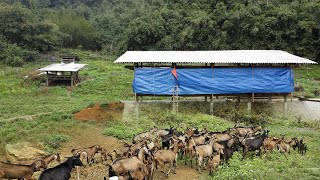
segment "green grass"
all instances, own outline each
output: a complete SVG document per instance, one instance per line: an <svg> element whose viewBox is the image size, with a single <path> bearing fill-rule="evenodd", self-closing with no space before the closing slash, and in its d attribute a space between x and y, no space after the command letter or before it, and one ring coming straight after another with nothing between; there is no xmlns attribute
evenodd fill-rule
<svg viewBox="0 0 320 180"><path fill-rule="evenodd" d="M320 65L313 65L311 66L303 66L305 67L295 69L294 73L295 79L295 83L299 83L304 89L304 91L302 92L295 92L294 94L298 96L312 97L319 97L319 94L318 96L315 94L315 90L316 91L320 92Z"/></svg>

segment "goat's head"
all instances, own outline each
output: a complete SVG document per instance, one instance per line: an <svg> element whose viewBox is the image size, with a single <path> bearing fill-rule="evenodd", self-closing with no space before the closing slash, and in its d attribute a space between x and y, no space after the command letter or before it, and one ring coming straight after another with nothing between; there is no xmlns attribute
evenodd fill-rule
<svg viewBox="0 0 320 180"><path fill-rule="evenodd" d="M72 167L79 166L83 166L83 164L80 159L80 156L74 156L69 158L73 158L71 159L72 161Z"/></svg>

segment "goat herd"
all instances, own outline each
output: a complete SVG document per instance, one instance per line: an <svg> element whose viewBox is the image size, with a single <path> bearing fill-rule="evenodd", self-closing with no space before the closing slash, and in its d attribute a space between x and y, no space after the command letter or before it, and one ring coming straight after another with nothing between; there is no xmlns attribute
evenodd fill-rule
<svg viewBox="0 0 320 180"><path fill-rule="evenodd" d="M184 133L177 131L173 128L167 129L160 129L154 128L147 132L140 133L134 137L131 144L125 144L125 149L121 152L116 150L109 152L100 146L96 145L86 148L72 149L71 152L74 156L69 157L66 161L53 168L47 169L48 164L56 159L60 164L60 154L54 154L28 162L18 162L13 164L7 163L0 163L0 179L32 179L34 171L44 170L39 177L40 180L65 180L71 177L70 173L73 168L76 168L79 180L79 166L91 165L96 162L95 156L100 154L101 161L108 167L109 175L109 179L129 179L140 180L153 178L153 173L155 169L160 169L167 178L171 170L174 174L178 157L183 158L187 166L188 160L192 168L194 158L199 172L208 166L210 174L222 163L227 163L235 151L239 151L242 147L243 159L249 151L258 151L258 154L269 152L277 150L283 153L290 153L290 148L297 149L302 156L306 153L307 147L303 141L296 138L285 138L284 136L276 137L268 137L268 130L264 130L259 126L255 127L234 127L222 132L210 132L205 129L200 131L196 128L187 128ZM165 164L169 164L169 166L165 172Z"/></svg>

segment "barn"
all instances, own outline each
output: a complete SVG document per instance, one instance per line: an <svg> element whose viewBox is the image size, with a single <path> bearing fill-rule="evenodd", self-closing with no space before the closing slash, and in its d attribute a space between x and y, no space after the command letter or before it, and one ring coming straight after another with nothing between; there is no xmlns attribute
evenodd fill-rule
<svg viewBox="0 0 320 180"><path fill-rule="evenodd" d="M173 102L178 102L180 96L203 96L212 100L221 96L232 96L238 98L239 102L241 98L248 99L249 103L258 97L266 97L270 98L275 95L284 97L284 106L286 106L287 96L294 91L294 77L293 68L305 64L316 64L316 62L310 60L302 57L296 56L287 52L278 50L227 50L223 51L127 51L114 62L121 63L132 64L133 65L125 66L134 70L134 77L132 87L137 101L141 96L172 96Z"/></svg>

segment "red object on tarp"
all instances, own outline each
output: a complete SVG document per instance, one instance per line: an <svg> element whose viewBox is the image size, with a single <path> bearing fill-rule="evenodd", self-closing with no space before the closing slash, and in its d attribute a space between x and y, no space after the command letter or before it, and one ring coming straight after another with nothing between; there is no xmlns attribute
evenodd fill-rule
<svg viewBox="0 0 320 180"><path fill-rule="evenodd" d="M171 71L172 73L175 77L177 79L178 79L178 75L176 69L175 68Z"/></svg>

